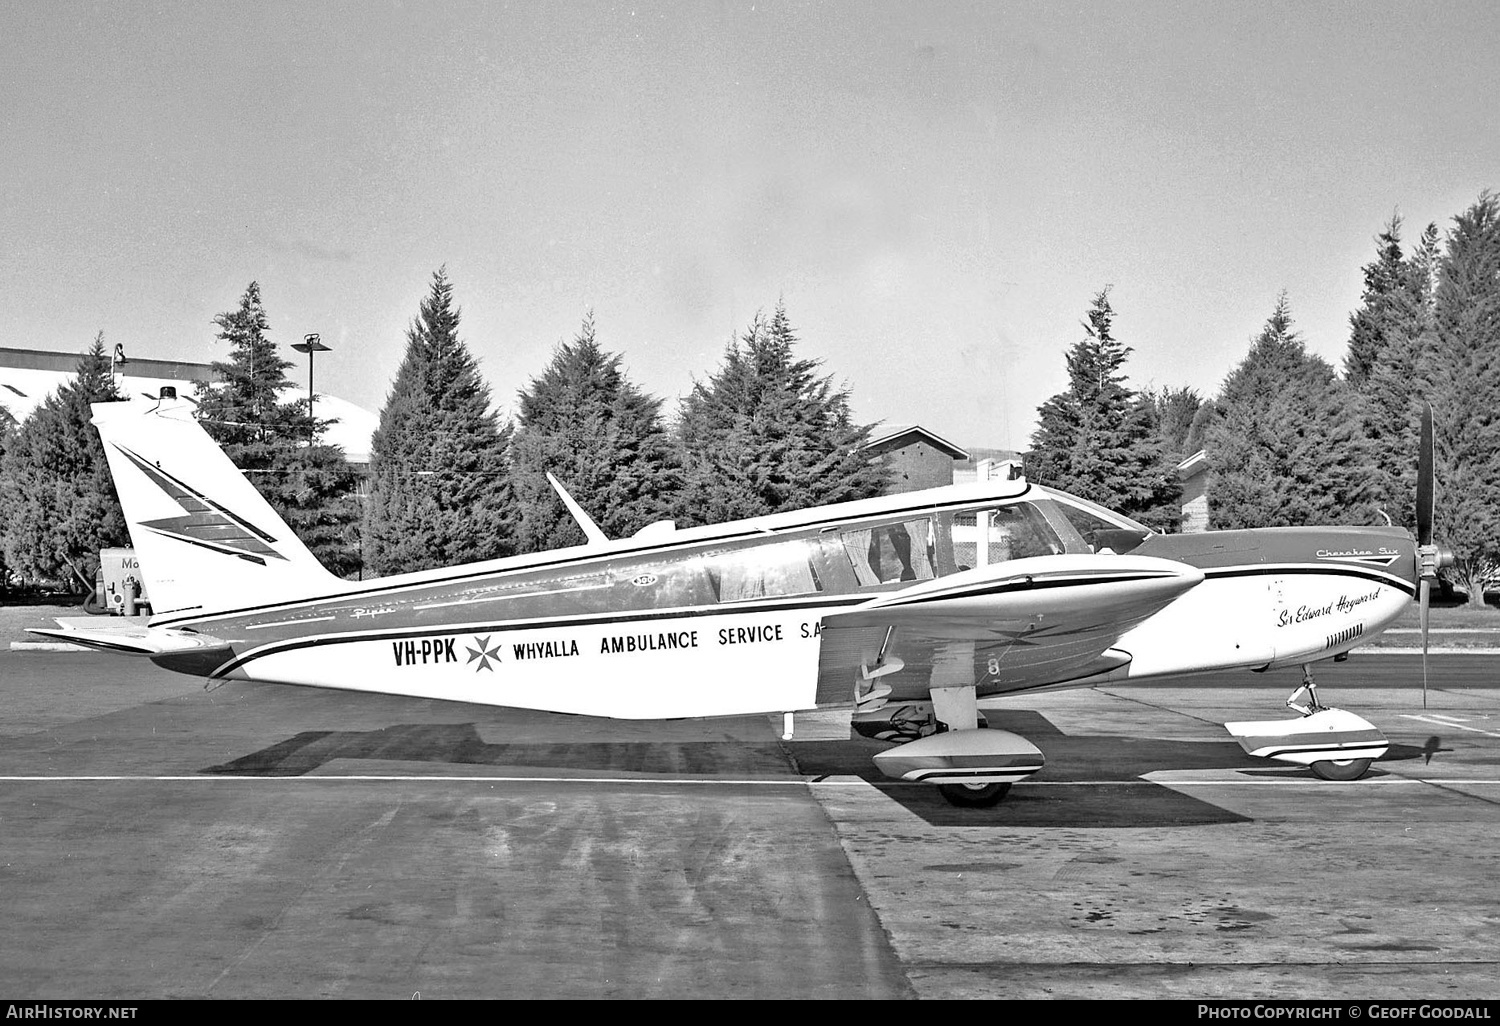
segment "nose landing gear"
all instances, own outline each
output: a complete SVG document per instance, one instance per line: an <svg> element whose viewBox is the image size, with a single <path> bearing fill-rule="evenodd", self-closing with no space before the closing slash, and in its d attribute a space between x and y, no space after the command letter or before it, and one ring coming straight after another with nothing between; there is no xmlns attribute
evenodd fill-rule
<svg viewBox="0 0 1500 1026"><path fill-rule="evenodd" d="M1287 707L1303 715L1293 720L1229 722L1225 726L1249 755L1306 765L1316 776L1328 781L1350 781L1358 779L1366 773L1372 761L1384 755L1390 745L1379 728L1353 713L1325 706L1320 702L1309 666L1303 665L1303 682L1286 701Z"/></svg>

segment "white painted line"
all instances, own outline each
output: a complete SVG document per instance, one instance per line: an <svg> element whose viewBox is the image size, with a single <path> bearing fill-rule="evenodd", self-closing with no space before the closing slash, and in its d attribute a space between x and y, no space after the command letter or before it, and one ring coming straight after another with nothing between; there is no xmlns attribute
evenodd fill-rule
<svg viewBox="0 0 1500 1026"><path fill-rule="evenodd" d="M503 593L495 593L455 600L414 606L415 610L424 610L523 598L531 598L559 594L570 594L583 591L607 589L614 585L608 583L592 585L583 585L574 587L537 591L507 591Z"/></svg>
<svg viewBox="0 0 1500 1026"><path fill-rule="evenodd" d="M1471 633L1475 634L1500 633L1500 628L1492 627L1454 627L1452 628L1429 628L1429 634L1458 634ZM1420 634L1422 629L1418 628L1388 628L1381 633L1388 634Z"/></svg>
<svg viewBox="0 0 1500 1026"><path fill-rule="evenodd" d="M1349 651L1351 656L1386 655L1421 655L1422 649L1418 646L1390 645L1366 645ZM1427 650L1429 655L1500 655L1500 649L1489 645L1477 646L1472 647L1458 646L1433 646Z"/></svg>
<svg viewBox="0 0 1500 1026"><path fill-rule="evenodd" d="M50 651L54 652L71 651L90 651L88 646L59 642L10 642L10 651Z"/></svg>
<svg viewBox="0 0 1500 1026"><path fill-rule="evenodd" d="M202 775L18 775L0 776L0 783L135 782L189 782L206 783L229 782L303 783L420 782L445 783L521 783L670 786L696 787L713 785L781 787L869 787L871 782L858 777L781 779L707 779L587 777L312 774L293 776L208 774ZM1181 780L1139 778L1125 779L1060 781L1028 780L1014 785L1021 788L1052 787L1138 786L1145 784L1174 787L1244 787L1307 786L1324 783L1291 769L1284 776L1255 779L1233 778ZM1500 779L1412 778L1391 775L1356 782L1361 787L1407 784L1485 786L1500 786ZM881 780L880 787L930 787L934 785L908 781Z"/></svg>
<svg viewBox="0 0 1500 1026"><path fill-rule="evenodd" d="M1500 733L1483 730L1479 728L1465 726L1461 723L1453 722L1447 718L1440 718L1417 715L1402 714L1403 718L1425 722L1440 726L1480 733L1488 736L1500 738Z"/></svg>
<svg viewBox="0 0 1500 1026"><path fill-rule="evenodd" d="M243 628L248 631L253 630L296 625L308 623L330 621L337 618L333 616L320 616L294 620L280 621L249 626Z"/></svg>

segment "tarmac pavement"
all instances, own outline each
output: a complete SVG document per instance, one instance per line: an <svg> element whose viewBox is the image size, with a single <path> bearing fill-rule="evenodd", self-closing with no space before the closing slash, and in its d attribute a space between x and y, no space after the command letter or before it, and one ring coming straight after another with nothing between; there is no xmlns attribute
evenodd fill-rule
<svg viewBox="0 0 1500 1026"><path fill-rule="evenodd" d="M881 747L804 716L792 741L779 739L780 717L636 723L249 683L205 687L140 660L98 653L0 652L0 995L8 998L301 997L861 997L1500 998L1500 853L1500 661L1487 655L1435 656L1425 710L1417 657L1358 654L1319 673L1324 699L1361 713L1384 728L1394 747L1363 781L1327 784L1301 768L1248 758L1221 728L1224 720L1273 718L1300 678L1296 672L1184 679L1169 687L1100 689L1009 700L990 710L991 723L1025 734L1047 753L1048 766L992 810L955 810L929 788L884 780L868 758Z"/></svg>

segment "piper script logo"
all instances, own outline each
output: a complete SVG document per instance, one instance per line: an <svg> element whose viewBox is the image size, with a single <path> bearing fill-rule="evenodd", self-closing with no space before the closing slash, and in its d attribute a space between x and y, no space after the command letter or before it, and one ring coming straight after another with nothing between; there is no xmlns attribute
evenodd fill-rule
<svg viewBox="0 0 1500 1026"><path fill-rule="evenodd" d="M185 516L140 522L139 526L185 543L240 558L264 566L267 559L286 560L272 545L277 538L207 496L202 492L130 450L115 443L114 448L122 454L185 512Z"/></svg>

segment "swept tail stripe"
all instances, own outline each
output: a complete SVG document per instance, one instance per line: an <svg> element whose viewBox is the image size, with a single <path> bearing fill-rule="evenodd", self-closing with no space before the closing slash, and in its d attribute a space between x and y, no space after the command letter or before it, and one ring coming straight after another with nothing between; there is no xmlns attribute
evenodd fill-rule
<svg viewBox="0 0 1500 1026"><path fill-rule="evenodd" d="M267 543L274 543L276 538L245 519L169 473L148 463L145 458L115 443L115 448L127 456L188 512L203 512L209 509L215 510L232 520ZM202 504L202 508L195 510L186 499L190 498ZM175 491L167 482L176 486Z"/></svg>
<svg viewBox="0 0 1500 1026"><path fill-rule="evenodd" d="M124 455L164 493L186 512L186 516L139 522L139 526L175 540L246 559L264 567L267 558L286 559L268 543L276 541L274 537L169 473L151 464L137 453L116 443L112 443L115 449Z"/></svg>

